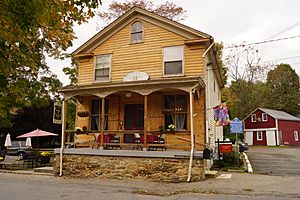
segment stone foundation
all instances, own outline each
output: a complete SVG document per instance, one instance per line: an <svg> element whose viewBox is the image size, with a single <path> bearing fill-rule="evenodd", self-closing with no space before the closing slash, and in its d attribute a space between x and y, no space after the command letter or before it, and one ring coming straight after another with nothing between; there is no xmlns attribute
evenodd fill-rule
<svg viewBox="0 0 300 200"><path fill-rule="evenodd" d="M121 156L89 155L81 155L63 154L63 176L79 178L93 178L97 177L102 178L125 179L132 179L149 180L159 182L185 182L187 179L189 160L188 158L178 158L144 157L139 156L135 157ZM192 175L192 181L199 181L204 180L205 174L203 164L203 160L195 158L193 162ZM54 167L55 173L57 176L59 173L59 154L56 154L56 159Z"/></svg>

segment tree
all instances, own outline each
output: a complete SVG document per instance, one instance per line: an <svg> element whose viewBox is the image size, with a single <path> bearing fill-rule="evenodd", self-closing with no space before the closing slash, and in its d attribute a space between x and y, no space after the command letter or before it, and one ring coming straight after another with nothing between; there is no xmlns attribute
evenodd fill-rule
<svg viewBox="0 0 300 200"><path fill-rule="evenodd" d="M233 46L226 48L230 50L229 51L226 55L224 62L228 70L228 78L234 81L241 80L246 81L253 82L264 79L268 70L268 66L260 64L261 58L259 54L259 51L251 46L241 44L243 45L231 45Z"/></svg>
<svg viewBox="0 0 300 200"><path fill-rule="evenodd" d="M171 2L166 2L157 6L154 5L152 1L144 0L133 0L131 1L127 1L122 3L120 2L114 1L110 4L107 13L106 11L98 12L98 17L99 15L100 19L104 21L104 25L108 24L114 20L121 16L128 11L133 7L136 7L141 8L147 10L156 14L167 18L175 21L179 21L184 19L186 18L185 14L186 12L182 7L178 6Z"/></svg>
<svg viewBox="0 0 300 200"><path fill-rule="evenodd" d="M292 114L300 114L300 94L299 77L295 71L291 67L289 64L280 64L274 69L269 72L267 78L267 91L266 100L265 104L267 108L285 111Z"/></svg>
<svg viewBox="0 0 300 200"><path fill-rule="evenodd" d="M222 42L220 43L215 43L214 46L214 54L216 55L217 65L221 72L222 78L223 79L225 84L226 84L227 80L227 69L224 64L222 60L223 54L223 49L224 47Z"/></svg>
<svg viewBox="0 0 300 200"><path fill-rule="evenodd" d="M34 105L44 106L49 104L50 97L56 95L56 90L61 84L57 78L51 73L45 61L45 53L56 58L64 58L63 52L72 45L72 41L75 37L72 26L77 23L79 24L94 16L94 11L100 4L101 0L79 0L75 1L47 0L24 0L21 2L14 0L2 0L0 3L0 101L0 127L5 127L10 126L13 112L22 107Z"/></svg>

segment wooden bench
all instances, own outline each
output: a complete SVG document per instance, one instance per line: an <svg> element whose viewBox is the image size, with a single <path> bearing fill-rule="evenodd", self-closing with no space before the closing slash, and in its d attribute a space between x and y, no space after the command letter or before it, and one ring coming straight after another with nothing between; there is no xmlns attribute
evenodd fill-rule
<svg viewBox="0 0 300 200"><path fill-rule="evenodd" d="M76 134L75 137L75 142L74 144L75 148L80 147L88 147L93 146L93 145L95 142L95 135L93 134Z"/></svg>
<svg viewBox="0 0 300 200"><path fill-rule="evenodd" d="M0 163L1 168L7 169L9 168L10 170L17 169L23 169L24 165L24 160L21 160L19 156L14 156L6 155L5 158L5 160L1 162Z"/></svg>

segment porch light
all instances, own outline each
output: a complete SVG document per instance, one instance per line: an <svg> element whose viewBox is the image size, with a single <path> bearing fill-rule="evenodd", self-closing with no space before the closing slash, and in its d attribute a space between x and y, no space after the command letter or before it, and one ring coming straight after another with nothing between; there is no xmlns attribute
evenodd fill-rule
<svg viewBox="0 0 300 200"><path fill-rule="evenodd" d="M132 93L130 92L126 92L125 95L127 98L131 97L132 95Z"/></svg>

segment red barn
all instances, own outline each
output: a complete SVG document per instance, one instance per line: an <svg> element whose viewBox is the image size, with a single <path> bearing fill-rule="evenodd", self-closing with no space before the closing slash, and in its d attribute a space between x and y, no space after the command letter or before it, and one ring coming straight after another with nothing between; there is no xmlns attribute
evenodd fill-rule
<svg viewBox="0 0 300 200"><path fill-rule="evenodd" d="M274 110L261 108L258 108L254 111L243 120L244 124L245 142L249 145L265 145L269 146L284 145L300 145L299 135L300 131L300 119L283 111Z"/></svg>

